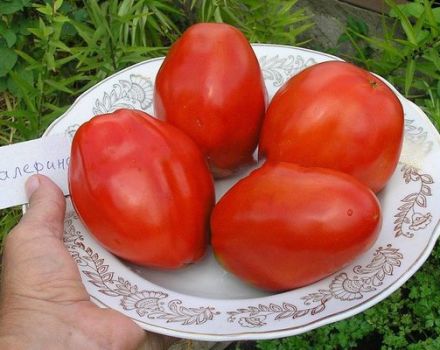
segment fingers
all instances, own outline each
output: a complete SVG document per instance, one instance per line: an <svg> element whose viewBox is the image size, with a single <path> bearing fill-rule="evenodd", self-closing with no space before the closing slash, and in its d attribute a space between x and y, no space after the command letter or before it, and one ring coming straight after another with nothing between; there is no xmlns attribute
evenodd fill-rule
<svg viewBox="0 0 440 350"><path fill-rule="evenodd" d="M60 239L62 238L63 231L65 210L66 206L64 196L62 192L56 184L48 178L42 175L33 175L26 183L26 189L29 199L29 208L17 227L20 231L24 231L30 234L50 234Z"/></svg>

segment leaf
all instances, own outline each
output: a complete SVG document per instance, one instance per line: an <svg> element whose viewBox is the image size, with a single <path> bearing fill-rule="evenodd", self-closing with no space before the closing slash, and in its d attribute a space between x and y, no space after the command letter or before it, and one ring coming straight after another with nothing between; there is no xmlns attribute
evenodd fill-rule
<svg viewBox="0 0 440 350"><path fill-rule="evenodd" d="M427 203L426 198L424 195L419 195L416 200L416 202L418 205L419 206L425 208Z"/></svg>
<svg viewBox="0 0 440 350"><path fill-rule="evenodd" d="M248 310L249 312L249 316L254 316L260 313L260 311L258 307L250 306Z"/></svg>
<svg viewBox="0 0 440 350"><path fill-rule="evenodd" d="M338 44L350 41L350 37L348 33L342 33L339 37L337 41Z"/></svg>
<svg viewBox="0 0 440 350"><path fill-rule="evenodd" d="M421 181L425 184L433 184L433 179L430 175L426 174L424 174L420 175L420 177Z"/></svg>
<svg viewBox="0 0 440 350"><path fill-rule="evenodd" d="M41 65L39 62L29 55L22 51L18 50L16 50L16 53L31 66L37 66Z"/></svg>
<svg viewBox="0 0 440 350"><path fill-rule="evenodd" d="M0 47L0 77L3 77L7 75L12 69L15 65L17 61L17 55L12 49L8 48Z"/></svg>
<svg viewBox="0 0 440 350"><path fill-rule="evenodd" d="M7 86L7 81L4 79L0 79L0 92L4 92L6 90Z"/></svg>
<svg viewBox="0 0 440 350"><path fill-rule="evenodd" d="M63 85L63 84L50 79L46 79L45 82L48 85L53 87L57 90L65 92L70 94L74 94L74 91L73 91L67 87Z"/></svg>
<svg viewBox="0 0 440 350"><path fill-rule="evenodd" d="M304 310L300 310L295 313L293 317L296 318L304 316L309 313L309 310L311 309L306 309Z"/></svg>
<svg viewBox="0 0 440 350"><path fill-rule="evenodd" d="M372 46L377 48L383 51L387 54L401 58L405 57L405 54L391 43L387 40L372 37L364 36L360 34L357 35L362 38L371 44ZM386 62L381 62L382 65Z"/></svg>
<svg viewBox="0 0 440 350"><path fill-rule="evenodd" d="M15 44L17 40L17 36L14 31L10 30L12 29L7 29L0 33L2 35L6 42L8 47L10 48Z"/></svg>
<svg viewBox="0 0 440 350"><path fill-rule="evenodd" d="M279 312L283 311L282 307L276 304L271 303L269 306L270 310L270 311L275 312Z"/></svg>
<svg viewBox="0 0 440 350"><path fill-rule="evenodd" d="M27 5L30 1L13 0L2 0L0 3L0 15L8 15L13 14L23 9L25 5Z"/></svg>
<svg viewBox="0 0 440 350"><path fill-rule="evenodd" d="M439 72L440 70L440 54L437 49L433 48L432 47L429 51L429 59L434 63L435 67ZM439 78L439 82L440 84L440 80Z"/></svg>
<svg viewBox="0 0 440 350"><path fill-rule="evenodd" d="M22 97L24 93L28 98L31 93L31 90L34 90L34 78L33 71L29 70L23 68L22 65L16 64L16 65L11 73L7 83L8 88L10 92L16 96ZM18 75L20 80L18 81L15 76Z"/></svg>
<svg viewBox="0 0 440 350"><path fill-rule="evenodd" d="M398 210L401 211L405 212L409 210L413 207L413 198L411 201L404 204L398 207Z"/></svg>
<svg viewBox="0 0 440 350"><path fill-rule="evenodd" d="M402 230L402 222L398 222L400 223L394 227L394 231L398 234L400 235Z"/></svg>
<svg viewBox="0 0 440 350"><path fill-rule="evenodd" d="M419 193L411 193L401 200L403 202L412 202L417 198L418 194Z"/></svg>
<svg viewBox="0 0 440 350"><path fill-rule="evenodd" d="M84 274L92 280L95 281L101 281L101 279L99 275L97 273L88 271L83 271Z"/></svg>
<svg viewBox="0 0 440 350"><path fill-rule="evenodd" d="M416 62L415 59L411 58L409 59L408 60L407 65L405 71L405 84L404 89L406 97L407 96L409 95L410 88L411 88L414 76L416 66Z"/></svg>
<svg viewBox="0 0 440 350"><path fill-rule="evenodd" d="M275 320L278 320L292 317L294 316L294 312L290 311L285 311L283 312L282 312L275 317Z"/></svg>
<svg viewBox="0 0 440 350"><path fill-rule="evenodd" d="M260 303L258 307L261 312L266 312L270 311L268 306L261 304Z"/></svg>
<svg viewBox="0 0 440 350"><path fill-rule="evenodd" d="M387 275L392 275L393 269L392 264L384 264L383 269L384 273Z"/></svg>
<svg viewBox="0 0 440 350"><path fill-rule="evenodd" d="M434 18L437 23L440 23L440 7L438 7L433 9L432 8L432 13Z"/></svg>
<svg viewBox="0 0 440 350"><path fill-rule="evenodd" d="M91 283L97 287L100 288L106 288L106 285L104 283L95 281L90 281L90 283Z"/></svg>
<svg viewBox="0 0 440 350"><path fill-rule="evenodd" d="M39 6L35 9L39 12L47 16L51 16L55 15L53 13L52 7L50 6L47 2L45 6Z"/></svg>
<svg viewBox="0 0 440 350"><path fill-rule="evenodd" d="M397 224L395 227L395 230L399 228L401 228L402 225L404 221L404 218L401 218L397 219L392 223Z"/></svg>
<svg viewBox="0 0 440 350"><path fill-rule="evenodd" d="M419 18L422 14L424 10L424 8L422 4L418 3L406 3L408 4L399 5L400 10L408 17L413 16L411 17ZM390 14L391 17L398 18L398 14L396 13L395 9L391 9Z"/></svg>
<svg viewBox="0 0 440 350"><path fill-rule="evenodd" d="M320 305L316 307L311 310L311 315L314 315L318 313L323 311L325 308L325 304L324 303L320 304Z"/></svg>
<svg viewBox="0 0 440 350"><path fill-rule="evenodd" d="M289 303L283 302L282 307L285 310L287 310L295 312L297 311L297 307L294 305Z"/></svg>
<svg viewBox="0 0 440 350"><path fill-rule="evenodd" d="M214 17L215 21L220 23L224 22L221 14L220 9L218 6L214 11Z"/></svg>
<svg viewBox="0 0 440 350"><path fill-rule="evenodd" d="M395 218L401 218L405 217L408 213L404 211L401 211L394 215Z"/></svg>
<svg viewBox="0 0 440 350"><path fill-rule="evenodd" d="M381 270L379 270L377 274L374 277L381 281L383 281L385 276L385 272L382 268Z"/></svg>
<svg viewBox="0 0 440 350"><path fill-rule="evenodd" d="M412 45L417 45L417 41L414 30L406 14L391 0L385 0L386 3L391 7L394 12L396 16L400 21L400 23L410 43L414 44Z"/></svg>
<svg viewBox="0 0 440 350"><path fill-rule="evenodd" d="M101 289L98 291L106 295L116 297L121 295L118 292L106 289Z"/></svg>
<svg viewBox="0 0 440 350"><path fill-rule="evenodd" d="M369 30L368 26L364 20L349 16L347 20L347 25L348 29L352 29L353 30L357 33L365 35L368 35Z"/></svg>
<svg viewBox="0 0 440 350"><path fill-rule="evenodd" d="M109 282L113 280L113 272L112 272L102 275L102 280L106 282Z"/></svg>
<svg viewBox="0 0 440 350"><path fill-rule="evenodd" d="M421 193L426 196L431 196L432 194L431 189L430 187L426 185L422 185L421 189Z"/></svg>
<svg viewBox="0 0 440 350"><path fill-rule="evenodd" d="M183 325L191 325L195 323L197 323L197 319L198 319L197 315L195 316L193 316L186 319L183 323Z"/></svg>
<svg viewBox="0 0 440 350"><path fill-rule="evenodd" d="M121 285L117 285L116 288L117 292L118 290L119 295L129 296L133 294L134 293L132 293L128 290L124 288L121 288Z"/></svg>
<svg viewBox="0 0 440 350"><path fill-rule="evenodd" d="M97 269L98 273L102 275L103 274L107 272L108 270L108 265L104 265L102 266L101 266Z"/></svg>
<svg viewBox="0 0 440 350"><path fill-rule="evenodd" d="M59 10L63 3L63 0L55 0L53 5L54 7L55 12Z"/></svg>
<svg viewBox="0 0 440 350"><path fill-rule="evenodd" d="M237 314L241 314L246 313L250 310L244 308L241 308L237 309L236 315Z"/></svg>
<svg viewBox="0 0 440 350"><path fill-rule="evenodd" d="M390 264L392 266L397 266L397 267L401 266L401 262L402 256L400 256L393 259L393 258L388 259L388 264Z"/></svg>

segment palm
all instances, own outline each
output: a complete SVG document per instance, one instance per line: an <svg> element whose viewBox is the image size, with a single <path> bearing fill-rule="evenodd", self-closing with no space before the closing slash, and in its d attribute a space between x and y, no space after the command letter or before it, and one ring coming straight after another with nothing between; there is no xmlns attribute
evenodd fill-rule
<svg viewBox="0 0 440 350"><path fill-rule="evenodd" d="M25 214L21 222L8 236L4 256L2 283L5 287L2 291L2 314L20 319L21 326L28 329L35 326L45 328L41 331L57 344L53 348L82 349L86 343L88 349L134 349L146 335L133 321L119 313L109 309L101 309L92 303L82 283L77 266L62 243L63 219L65 203L61 193L55 186L46 190L46 194L35 193L29 212ZM48 195L52 196L52 201L46 199ZM68 334L63 339L61 334Z"/></svg>

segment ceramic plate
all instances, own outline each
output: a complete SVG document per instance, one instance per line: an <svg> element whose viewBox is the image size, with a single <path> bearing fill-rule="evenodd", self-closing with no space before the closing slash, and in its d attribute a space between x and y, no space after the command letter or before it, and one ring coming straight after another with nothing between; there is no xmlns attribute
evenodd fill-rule
<svg viewBox="0 0 440 350"><path fill-rule="evenodd" d="M383 226L378 239L372 248L346 268L314 284L285 293L268 294L249 287L221 268L209 252L202 262L177 271L163 271L137 267L123 262L106 251L87 232L70 206L65 221L64 243L77 263L84 283L93 301L101 306L116 309L134 320L144 329L173 336L193 339L222 341L226 340L274 338L295 335L354 315L372 306L387 297L413 275L428 257L440 232L438 223L440 216L440 136L420 108L399 95L405 109L405 140L400 162L388 185L379 195L383 210ZM72 135L80 124L97 114L110 112L118 108L137 108L153 114L153 90L156 74L164 58L157 58L134 65L104 80L79 97L69 110L49 127L46 134L66 133ZM333 56L305 49L273 45L253 45L261 66L270 97L290 77L306 67L319 62L338 59ZM241 177L249 170L233 178L216 182L217 198Z"/></svg>

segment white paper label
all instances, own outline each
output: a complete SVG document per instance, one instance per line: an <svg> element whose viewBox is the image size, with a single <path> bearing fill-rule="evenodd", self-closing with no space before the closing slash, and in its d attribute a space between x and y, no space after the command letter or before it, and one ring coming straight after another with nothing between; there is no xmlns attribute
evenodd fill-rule
<svg viewBox="0 0 440 350"><path fill-rule="evenodd" d="M42 174L47 176L53 180L62 190L65 195L69 194L68 187L68 179L67 174L70 158L71 138L63 134L59 134L30 141L0 147L0 209L2 209L27 203L28 199L25 192L25 183L28 178L34 174Z"/></svg>

